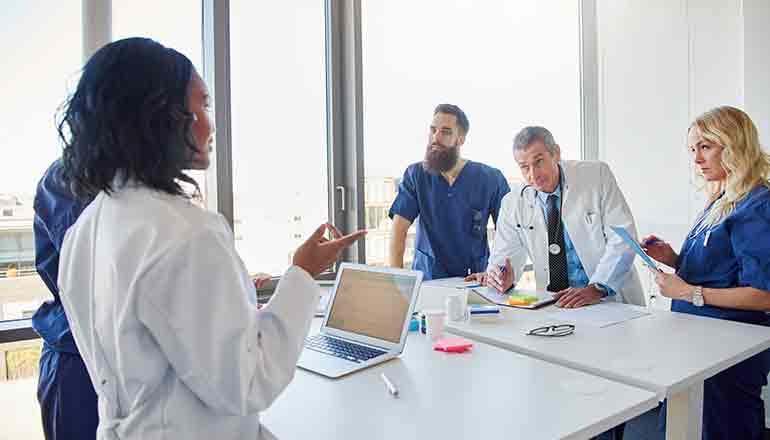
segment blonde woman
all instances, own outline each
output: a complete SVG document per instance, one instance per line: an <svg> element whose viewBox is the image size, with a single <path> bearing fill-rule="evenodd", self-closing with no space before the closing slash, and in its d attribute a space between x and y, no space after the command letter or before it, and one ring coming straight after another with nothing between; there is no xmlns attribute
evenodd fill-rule
<svg viewBox="0 0 770 440"><path fill-rule="evenodd" d="M770 320L765 312L770 311L770 185L768 181L770 158L761 148L756 127L747 114L736 108L724 106L709 111L696 118L688 132L688 146L698 175L703 181L708 200L705 208L686 238L678 254L664 241L653 235L643 238L642 245L649 255L658 261L675 269L675 275L656 271L655 280L663 295L672 298L671 311L770 326ZM765 351L706 380L704 390L703 439L762 439L765 416L760 390L766 384L770 363L770 355Z"/></svg>

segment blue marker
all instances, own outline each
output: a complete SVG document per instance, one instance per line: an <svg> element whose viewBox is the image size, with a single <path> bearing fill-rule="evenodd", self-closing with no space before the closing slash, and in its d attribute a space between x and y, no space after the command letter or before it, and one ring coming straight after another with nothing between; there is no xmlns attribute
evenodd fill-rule
<svg viewBox="0 0 770 440"><path fill-rule="evenodd" d="M495 305L483 305L475 304L470 306L470 315L489 314L493 314L500 313L500 308Z"/></svg>

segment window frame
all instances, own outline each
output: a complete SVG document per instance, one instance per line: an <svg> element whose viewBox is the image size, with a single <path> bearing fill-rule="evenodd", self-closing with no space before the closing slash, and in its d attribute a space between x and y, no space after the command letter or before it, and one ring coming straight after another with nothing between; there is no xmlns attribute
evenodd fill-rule
<svg viewBox="0 0 770 440"><path fill-rule="evenodd" d="M363 123L363 104L361 0L325 0L325 30L327 130L328 219L342 230L349 231L366 228ZM230 0L201 0L202 18L203 76L211 88L217 129L211 167L206 173L207 207L222 214L233 228L234 210L233 205L230 58ZM601 130L598 117L599 101L598 26L596 0L574 0L579 2L579 81L581 109L581 159L598 159ZM112 39L112 0L82 0L84 59ZM36 338L29 319L0 322L0 342L11 342ZM343 253L340 261L366 263L366 247L364 238ZM257 292L261 299L273 293L278 281L277 277ZM333 271L321 275L318 279L335 279L336 267Z"/></svg>

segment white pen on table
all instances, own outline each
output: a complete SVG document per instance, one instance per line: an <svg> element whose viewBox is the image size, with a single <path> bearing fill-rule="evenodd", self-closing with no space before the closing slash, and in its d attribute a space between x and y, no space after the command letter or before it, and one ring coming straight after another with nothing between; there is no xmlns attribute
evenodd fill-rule
<svg viewBox="0 0 770 440"><path fill-rule="evenodd" d="M394 385L384 373L381 373L381 377L385 384L386 384L388 391L393 397L397 397L399 392L395 385Z"/></svg>

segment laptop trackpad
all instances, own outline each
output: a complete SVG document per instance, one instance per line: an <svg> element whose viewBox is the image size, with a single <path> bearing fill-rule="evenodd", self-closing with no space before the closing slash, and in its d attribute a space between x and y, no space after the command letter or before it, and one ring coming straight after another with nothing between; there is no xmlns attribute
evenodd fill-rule
<svg viewBox="0 0 770 440"><path fill-rule="evenodd" d="M329 377L336 378L358 369L360 364L355 362L346 360L330 355L322 353L306 348L305 347L296 365L300 368Z"/></svg>

